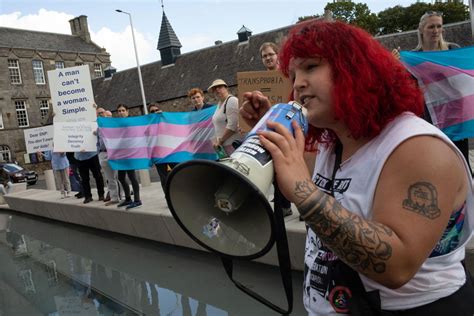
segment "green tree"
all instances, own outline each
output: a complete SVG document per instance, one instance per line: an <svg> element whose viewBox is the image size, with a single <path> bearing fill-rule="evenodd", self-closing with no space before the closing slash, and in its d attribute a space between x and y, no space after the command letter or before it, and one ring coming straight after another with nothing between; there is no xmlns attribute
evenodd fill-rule
<svg viewBox="0 0 474 316"><path fill-rule="evenodd" d="M437 3L432 5L432 11L443 12L443 23L452 23L457 22L464 21L469 19L469 8L468 6L458 2L448 2L446 3Z"/></svg>
<svg viewBox="0 0 474 316"><path fill-rule="evenodd" d="M389 8L383 11L379 12L378 16L379 20L380 34L388 34L400 32L404 30L405 23L401 22L405 20L406 16L405 11L406 13L406 8L399 5L391 8Z"/></svg>
<svg viewBox="0 0 474 316"><path fill-rule="evenodd" d="M443 23L450 23L467 20L469 16L468 7L461 3L456 3L455 2L430 4L421 2L419 3L415 3L407 7L397 6L383 10L378 15L379 25L381 34L386 34L417 29L420 18L425 12L430 11L443 12Z"/></svg>
<svg viewBox="0 0 474 316"><path fill-rule="evenodd" d="M345 1L343 2L339 2L327 3L325 9L332 11L333 14L333 18L352 24L356 25L364 29L370 33L375 34L378 30L378 19L376 15L370 11L366 3L358 3Z"/></svg>

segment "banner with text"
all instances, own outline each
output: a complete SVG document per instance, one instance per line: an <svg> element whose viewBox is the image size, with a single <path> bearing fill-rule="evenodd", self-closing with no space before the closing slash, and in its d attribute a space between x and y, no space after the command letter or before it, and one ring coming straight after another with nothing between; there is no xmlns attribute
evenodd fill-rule
<svg viewBox="0 0 474 316"><path fill-rule="evenodd" d="M53 110L55 114L54 118L54 122L69 122L96 121L96 111L94 107L94 100L90 74L88 65L79 66L48 71L48 78L50 87L51 97L53 105Z"/></svg>
<svg viewBox="0 0 474 316"><path fill-rule="evenodd" d="M26 129L24 131L24 136L26 148L28 154L35 153L39 151L43 152L44 151L48 151L53 149L53 137L54 131L52 125L48 125L50 126L45 126L36 128Z"/></svg>
<svg viewBox="0 0 474 316"><path fill-rule="evenodd" d="M243 95L245 92L249 92L257 90L260 91L269 98L271 104L285 103L289 101L291 90L291 85L288 79L283 76L280 71L263 71L241 72L237 72L238 94L239 104L242 105ZM252 129L240 118L239 123L240 128L243 132L247 132Z"/></svg>
<svg viewBox="0 0 474 316"><path fill-rule="evenodd" d="M97 122L54 122L54 151L59 152L69 152L92 151L97 151L97 135L93 132L97 131Z"/></svg>

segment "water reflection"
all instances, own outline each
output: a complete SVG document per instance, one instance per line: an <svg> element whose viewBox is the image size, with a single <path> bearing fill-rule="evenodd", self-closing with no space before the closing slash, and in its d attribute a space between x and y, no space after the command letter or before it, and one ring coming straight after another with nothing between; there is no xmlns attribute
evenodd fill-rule
<svg viewBox="0 0 474 316"><path fill-rule="evenodd" d="M27 216L0 212L0 316L13 315L166 315L203 316L240 315L275 315L275 313L236 290L226 276L216 257L199 252L141 240ZM253 264L241 272L241 278L250 280L247 284L254 288L262 287L267 293L283 302L282 289L278 281L278 270L265 266ZM295 309L293 315L303 315L300 290L301 274L294 275Z"/></svg>

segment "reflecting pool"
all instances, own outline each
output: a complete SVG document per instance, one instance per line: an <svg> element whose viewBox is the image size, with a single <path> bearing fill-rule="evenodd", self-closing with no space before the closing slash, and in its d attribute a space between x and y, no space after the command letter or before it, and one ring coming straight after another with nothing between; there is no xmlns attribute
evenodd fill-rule
<svg viewBox="0 0 474 316"><path fill-rule="evenodd" d="M119 315L185 315L196 316L253 315L278 315L237 289L227 277L218 257L207 253L64 223L25 215L0 209L0 316L56 315L60 316ZM234 278L253 290L270 299L285 309L286 302L278 268L251 262L234 262ZM293 271L294 309L292 315L306 315L302 303L302 273Z"/></svg>

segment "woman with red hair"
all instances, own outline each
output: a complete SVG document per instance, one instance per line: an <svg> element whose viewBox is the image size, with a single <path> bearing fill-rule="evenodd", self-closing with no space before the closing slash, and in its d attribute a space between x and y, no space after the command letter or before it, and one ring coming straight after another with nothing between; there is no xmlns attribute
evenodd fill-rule
<svg viewBox="0 0 474 316"><path fill-rule="evenodd" d="M280 68L293 84L293 98L306 108L310 129L306 139L295 123L295 135L279 124L268 120L267 125L274 130L259 133L261 143L272 155L277 181L284 196L296 205L308 228L305 259L304 303L310 315L333 315L338 314L373 315L444 315L449 312L458 315L471 315L474 311L474 289L462 264L466 244L474 229L474 204L469 170L459 151L442 132L418 117L423 111L422 94L402 65L372 37L361 29L339 22L312 20L295 25L279 53ZM270 107L268 99L258 92L246 93L240 115L250 124L255 124ZM312 176L304 164L303 149L317 146L317 161Z"/></svg>

